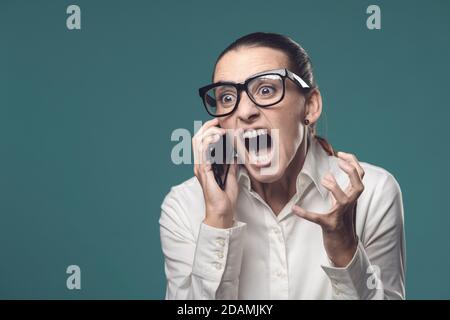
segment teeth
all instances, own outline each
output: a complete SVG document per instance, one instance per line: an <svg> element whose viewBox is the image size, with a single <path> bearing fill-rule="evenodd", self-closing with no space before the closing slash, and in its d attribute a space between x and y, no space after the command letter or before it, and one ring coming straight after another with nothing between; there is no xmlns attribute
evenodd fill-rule
<svg viewBox="0 0 450 320"><path fill-rule="evenodd" d="M250 130L246 130L243 135L243 138L253 138L260 135L265 134L267 134L267 129L260 129L256 130L252 129L248 129Z"/></svg>
<svg viewBox="0 0 450 320"><path fill-rule="evenodd" d="M271 153L266 153L261 155L257 155L255 152L251 151L250 154L252 159L251 163L258 163L256 164L266 163L270 161L271 159Z"/></svg>
<svg viewBox="0 0 450 320"><path fill-rule="evenodd" d="M248 130L244 132L243 137L246 138L251 138L254 132L254 130Z"/></svg>

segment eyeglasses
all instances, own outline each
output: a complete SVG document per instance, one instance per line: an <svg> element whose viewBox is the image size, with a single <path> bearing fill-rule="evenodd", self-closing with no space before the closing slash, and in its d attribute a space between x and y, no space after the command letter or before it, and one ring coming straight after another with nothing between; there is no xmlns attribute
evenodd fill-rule
<svg viewBox="0 0 450 320"><path fill-rule="evenodd" d="M300 77L294 73L286 69L277 69L256 74L246 80L242 83L226 82L221 82L210 84L199 89L199 94L202 99L207 112L212 116L217 117L227 116L235 111L239 103L242 91L245 91L252 102L258 106L263 108L272 106L278 103L284 98L285 92L285 79L288 78L301 88L304 89L310 88L308 84Z"/></svg>

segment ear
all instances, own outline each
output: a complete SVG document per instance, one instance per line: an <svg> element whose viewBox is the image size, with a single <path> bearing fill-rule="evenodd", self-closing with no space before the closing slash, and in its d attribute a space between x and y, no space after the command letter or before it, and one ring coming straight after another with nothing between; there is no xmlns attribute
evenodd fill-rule
<svg viewBox="0 0 450 320"><path fill-rule="evenodd" d="M313 89L306 101L305 116L310 122L312 124L316 122L320 117L322 110L322 98L319 90L317 89Z"/></svg>

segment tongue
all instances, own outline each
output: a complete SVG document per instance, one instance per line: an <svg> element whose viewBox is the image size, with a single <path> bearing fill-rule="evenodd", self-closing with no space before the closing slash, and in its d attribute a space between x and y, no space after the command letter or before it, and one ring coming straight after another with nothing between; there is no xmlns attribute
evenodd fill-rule
<svg viewBox="0 0 450 320"><path fill-rule="evenodd" d="M264 156L270 153L270 147L265 147L259 146L259 148L251 148L249 149L249 153L253 156Z"/></svg>
<svg viewBox="0 0 450 320"><path fill-rule="evenodd" d="M261 164L268 163L268 161L270 161L271 148L269 147L270 148L265 148L261 149L258 151L254 149L251 148L249 151L250 163L257 164Z"/></svg>

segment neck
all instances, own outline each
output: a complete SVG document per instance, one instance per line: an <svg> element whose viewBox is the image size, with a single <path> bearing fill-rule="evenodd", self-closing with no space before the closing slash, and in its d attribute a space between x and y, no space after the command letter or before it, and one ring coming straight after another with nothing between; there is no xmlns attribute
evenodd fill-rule
<svg viewBox="0 0 450 320"><path fill-rule="evenodd" d="M304 164L308 148L308 140L306 137L298 148L294 157L286 169L282 177L277 181L270 183L261 183L250 177L252 187L272 209L276 216L296 193L296 184L297 178Z"/></svg>

